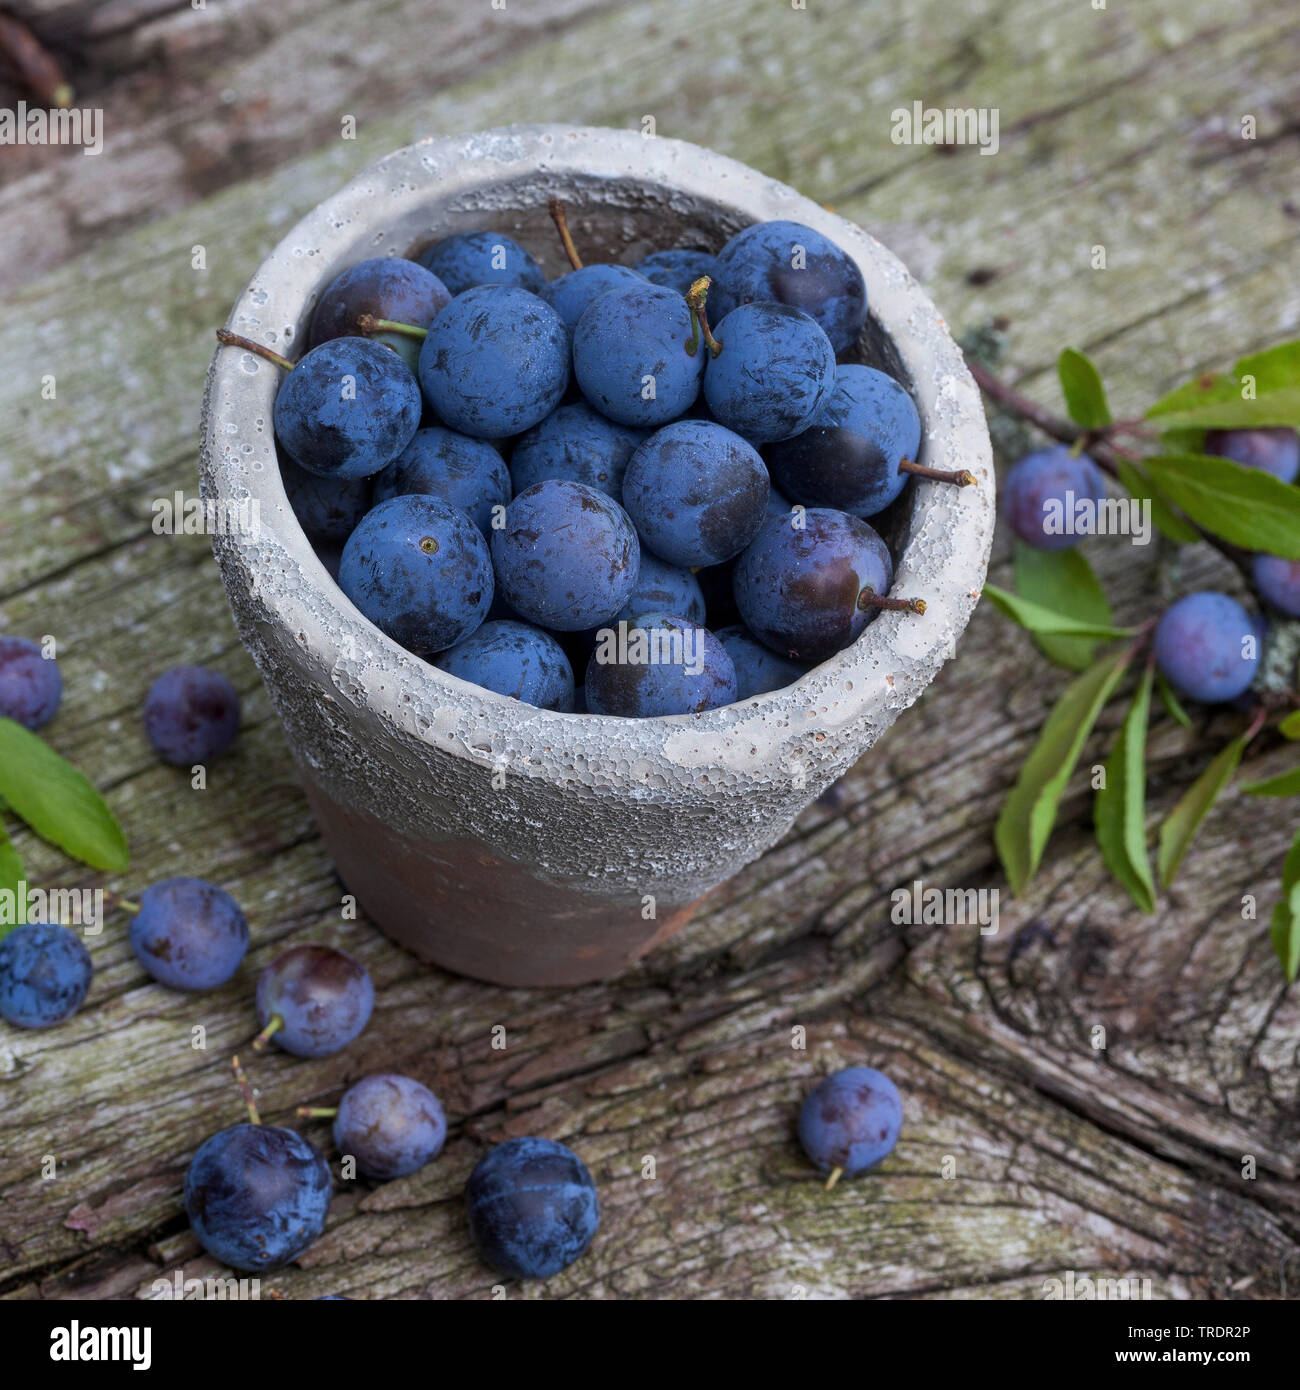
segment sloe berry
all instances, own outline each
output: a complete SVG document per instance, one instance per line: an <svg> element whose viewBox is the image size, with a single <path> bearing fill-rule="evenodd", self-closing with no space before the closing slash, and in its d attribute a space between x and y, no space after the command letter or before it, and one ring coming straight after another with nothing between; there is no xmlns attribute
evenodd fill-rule
<svg viewBox="0 0 1300 1390"><path fill-rule="evenodd" d="M323 1233L332 1192L331 1176L325 1160L305 1138L286 1128L244 1123L218 1131L200 1146L186 1174L183 1202L194 1234L208 1253L234 1269L259 1272L286 1263L304 1252Z"/></svg>
<svg viewBox="0 0 1300 1390"><path fill-rule="evenodd" d="M1066 445L1056 445L1027 454L1009 470L1004 479L1001 498L1004 515L1017 537L1033 548L1052 551L1074 547L1080 537L1073 531L1072 520L1079 502L1102 502L1107 494L1102 473L1087 455L1073 456Z"/></svg>
<svg viewBox="0 0 1300 1390"><path fill-rule="evenodd" d="M420 494L435 497L448 505L465 509L485 536L489 533L493 506L508 504L511 494L510 474L499 451L486 441L437 426L419 429L399 458L373 480L375 506L399 495Z"/></svg>
<svg viewBox="0 0 1300 1390"><path fill-rule="evenodd" d="M741 701L791 685L807 672L807 667L781 657L757 640L740 624L719 630L716 635L731 657L736 674L737 690L736 700Z"/></svg>
<svg viewBox="0 0 1300 1390"><path fill-rule="evenodd" d="M670 564L642 548L637 582L627 602L613 621L634 621L644 613L661 612L676 615L698 625L705 624L706 612L704 597L697 579L690 569Z"/></svg>
<svg viewBox="0 0 1300 1390"><path fill-rule="evenodd" d="M1253 618L1238 601L1220 592L1206 591L1188 595L1172 604L1161 617L1155 631L1153 649L1157 667L1179 694L1204 703L1223 703L1233 700L1250 688L1259 664L1259 636Z"/></svg>
<svg viewBox="0 0 1300 1390"><path fill-rule="evenodd" d="M381 471L406 447L420 422L422 405L418 383L403 359L386 347L361 337L335 338L307 352L282 381L273 408L276 437L292 461L305 470L324 477L361 478Z"/></svg>
<svg viewBox="0 0 1300 1390"><path fill-rule="evenodd" d="M466 1202L472 1239L483 1260L496 1271L519 1278L548 1278L574 1262L588 1249L599 1225L599 1203L595 1185L584 1163L566 1146L543 1138L519 1136L496 1146L477 1163L466 1186Z"/></svg>
<svg viewBox="0 0 1300 1390"><path fill-rule="evenodd" d="M484 688L540 708L568 712L572 709L574 684L572 668L563 648L552 636L538 628L510 620L492 620L483 625L467 639L436 657L435 664L450 674Z"/></svg>
<svg viewBox="0 0 1300 1390"><path fill-rule="evenodd" d="M193 877L174 877L149 886L141 896L140 909L130 924L129 940L137 959L153 978L173 989L198 991L216 988L231 978L240 965L249 944L249 924L234 898L215 884Z"/></svg>
<svg viewBox="0 0 1300 1390"><path fill-rule="evenodd" d="M540 293L546 282L541 269L531 254L509 237L499 232L478 230L450 235L424 250L416 257L417 262L434 273L454 296L480 285L498 285L521 288L535 294Z"/></svg>
<svg viewBox="0 0 1300 1390"><path fill-rule="evenodd" d="M636 583L639 569L639 545L633 525L620 505L604 493L579 483L556 479L543 481L519 493L507 509L505 526L491 533L492 558L502 595L523 619L556 631L581 631L610 621L626 603Z"/></svg>
<svg viewBox="0 0 1300 1390"><path fill-rule="evenodd" d="M1281 612L1291 617L1300 617L1300 562L1291 561L1268 555L1260 554L1253 557L1252 570L1255 585L1261 596Z"/></svg>
<svg viewBox="0 0 1300 1390"><path fill-rule="evenodd" d="M373 1009L374 989L367 969L350 955L324 945L306 944L288 949L266 966L258 980L255 1003L262 1030L256 1045L262 1046L272 1036L281 1048L298 1057L323 1057L340 1051L364 1030Z"/></svg>
<svg viewBox="0 0 1300 1390"><path fill-rule="evenodd" d="M717 356L704 352L708 359L703 384L704 397L714 419L752 442L764 444L786 439L807 429L834 386L836 367L834 348L818 324L806 313L787 305L768 302L745 303L727 314L713 330L721 349Z"/></svg>
<svg viewBox="0 0 1300 1390"><path fill-rule="evenodd" d="M11 930L0 942L0 1016L15 1026L33 1029L49 1027L67 1020L80 1008L89 988L93 969L90 956L79 936L66 927L55 923L26 923Z"/></svg>
<svg viewBox="0 0 1300 1390"><path fill-rule="evenodd" d="M644 278L654 283L676 291L684 296L698 279L707 276L714 282L711 293L718 294L716 257L709 253L685 249L674 249L651 253L634 267Z"/></svg>
<svg viewBox="0 0 1300 1390"><path fill-rule="evenodd" d="M432 272L413 261L397 257L377 257L361 261L339 274L325 290L314 312L308 336L309 348L330 340L359 333L358 320L364 314L425 329L452 297L448 287ZM371 340L394 349L414 372L418 358L420 344L417 337L395 333L376 333Z"/></svg>
<svg viewBox="0 0 1300 1390"><path fill-rule="evenodd" d="M812 228L793 222L779 220L754 224L742 230L725 245L715 261L719 284L712 294L717 318L750 301L774 301L797 308L815 318L838 353L845 351L857 341L867 318L867 291L857 263L836 244Z"/></svg>
<svg viewBox="0 0 1300 1390"><path fill-rule="evenodd" d="M385 1073L369 1076L352 1086L341 1099L332 1129L339 1153L355 1157L358 1170L369 1178L388 1181L417 1171L439 1154L447 1137L444 1110L435 1095L419 1082L400 1074Z"/></svg>
<svg viewBox="0 0 1300 1390"><path fill-rule="evenodd" d="M641 286L599 295L584 311L573 331L573 368L579 386L589 402L604 415L624 425L651 428L669 423L689 408L698 397L706 352L687 352L693 329L692 317L684 298L677 292L647 282Z"/></svg>
<svg viewBox="0 0 1300 1390"><path fill-rule="evenodd" d="M817 664L853 642L879 611L864 601L872 595L885 596L892 584L893 564L887 548L871 525L846 513L827 509L807 509L801 527L792 526L790 518L767 518L754 541L736 562L733 584L736 603L746 627L776 653L793 661Z"/></svg>
<svg viewBox="0 0 1300 1390"><path fill-rule="evenodd" d="M775 482L794 500L806 505L838 509L864 518L876 515L896 499L908 481L908 474L900 470L902 460L916 461L921 439L920 417L909 394L895 379L870 367L850 364L837 366L834 386L805 431L789 439L768 445L763 454Z"/></svg>
<svg viewBox="0 0 1300 1390"><path fill-rule="evenodd" d="M665 426L640 445L629 462L623 485L623 503L646 547L673 564L687 566L720 563L738 554L753 538L765 518L769 489L767 470L756 450L740 436L718 424L699 420L684 420Z"/></svg>
<svg viewBox="0 0 1300 1390"><path fill-rule="evenodd" d="M1264 470L1285 483L1294 483L1300 471L1300 436L1295 429L1283 427L1207 431L1203 447L1207 454L1221 456L1246 466Z"/></svg>
<svg viewBox="0 0 1300 1390"><path fill-rule="evenodd" d="M170 764L187 767L208 762L226 751L234 740L240 725L240 699L232 683L221 673L202 666L178 666L163 672L150 687L145 700L143 718L146 735L159 757Z"/></svg>
<svg viewBox="0 0 1300 1390"><path fill-rule="evenodd" d="M645 277L632 268L613 264L589 264L564 274L544 287L540 295L559 315L568 330L572 332L583 312L595 298L610 291L634 287L645 283Z"/></svg>
<svg viewBox="0 0 1300 1390"><path fill-rule="evenodd" d="M281 475L289 502L305 534L314 542L344 542L372 503L372 478L326 478L306 472L286 458L281 461Z"/></svg>
<svg viewBox="0 0 1300 1390"><path fill-rule="evenodd" d="M46 659L37 643L15 636L0 636L0 717L9 718L33 731L51 720L61 704L62 678L56 659Z"/></svg>
<svg viewBox="0 0 1300 1390"><path fill-rule="evenodd" d="M510 471L516 493L554 477L584 484L621 501L624 473L634 451L647 436L645 432L608 420L584 402L560 405L554 412L518 439L511 455Z"/></svg>
<svg viewBox="0 0 1300 1390"><path fill-rule="evenodd" d="M465 434L490 440L520 433L543 420L562 400L569 380L569 335L557 313L539 297L522 289L484 284L458 295L433 321L419 357L419 378L427 399L444 424Z"/></svg>
<svg viewBox="0 0 1300 1390"><path fill-rule="evenodd" d="M800 1113L798 1129L801 1146L814 1165L823 1171L841 1170L851 1176L877 1164L891 1152L897 1143L903 1120L902 1098L893 1082L874 1068L853 1067L841 1070L824 1080L805 1098Z"/></svg>
<svg viewBox="0 0 1300 1390"><path fill-rule="evenodd" d="M494 583L487 542L468 512L424 493L397 496L376 506L362 519L345 546L339 572L338 585L367 619L409 650L423 657L456 645L482 624L492 603Z"/></svg>
<svg viewBox="0 0 1300 1390"><path fill-rule="evenodd" d="M736 676L732 660L723 644L710 631L673 614L655 613L641 616L633 625L624 623L601 633L584 677L587 706L590 713L644 718L700 712L734 703L737 691Z"/></svg>

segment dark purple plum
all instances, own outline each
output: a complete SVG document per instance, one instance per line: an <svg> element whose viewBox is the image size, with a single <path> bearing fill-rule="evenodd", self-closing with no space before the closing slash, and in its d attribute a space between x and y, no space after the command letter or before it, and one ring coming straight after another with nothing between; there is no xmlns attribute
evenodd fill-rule
<svg viewBox="0 0 1300 1390"><path fill-rule="evenodd" d="M173 989L198 991L216 988L230 979L238 968L249 946L249 928L246 918L233 897L218 886L196 877L175 877L153 884L141 895L139 912L133 917L129 931L130 946L141 964L157 981Z"/></svg>
<svg viewBox="0 0 1300 1390"><path fill-rule="evenodd" d="M463 642L438 655L434 664L458 678L537 707L565 712L572 710L574 683L571 664L561 645L548 633L527 624L509 620L488 621Z"/></svg>
<svg viewBox="0 0 1300 1390"><path fill-rule="evenodd" d="M720 292L717 282L717 259L710 253L685 249L674 249L651 253L634 267L642 276L653 283L675 290L684 296L696 281L707 276L714 282L712 293L717 296Z"/></svg>
<svg viewBox="0 0 1300 1390"><path fill-rule="evenodd" d="M1055 551L1073 547L1080 537L1074 530L1073 520L1078 503L1100 503L1106 496L1104 476L1088 455L1073 455L1066 445L1056 445L1024 455L1004 476L1001 497L1003 514L1018 538L1036 549Z"/></svg>
<svg viewBox="0 0 1300 1390"><path fill-rule="evenodd" d="M309 349L336 338L361 334L358 320L363 314L426 329L452 296L447 286L432 272L413 261L397 257L377 257L361 261L341 273L328 285L315 309L308 334ZM394 349L414 372L418 360L420 339L397 333L376 333L371 340Z"/></svg>
<svg viewBox="0 0 1300 1390"><path fill-rule="evenodd" d="M416 258L417 262L437 276L454 297L475 286L496 285L520 288L535 294L540 292L546 283L544 275L532 255L508 236L494 231L477 230L449 236L426 248Z"/></svg>
<svg viewBox="0 0 1300 1390"><path fill-rule="evenodd" d="M573 330L585 309L598 296L616 290L633 288L646 282L644 277L632 268L611 264L589 264L568 272L545 286L540 293L542 298L556 310L569 332Z"/></svg>
<svg viewBox="0 0 1300 1390"><path fill-rule="evenodd" d="M1253 557L1252 572L1256 587L1260 595L1282 613L1292 617L1300 617L1300 561L1290 561L1272 556L1260 554Z"/></svg>
<svg viewBox="0 0 1300 1390"><path fill-rule="evenodd" d="M437 426L419 429L401 455L374 480L374 505L400 495L432 495L448 505L465 509L486 537L489 532L493 508L509 503L512 489L509 471L499 451L486 441Z"/></svg>
<svg viewBox="0 0 1300 1390"><path fill-rule="evenodd" d="M372 478L325 478L309 473L285 458L281 462L281 474L289 502L305 534L314 542L343 543L372 504Z"/></svg>
<svg viewBox="0 0 1300 1390"><path fill-rule="evenodd" d="M893 1082L874 1068L850 1067L828 1077L807 1096L800 1111L798 1130L802 1147L815 1166L825 1172L841 1171L851 1177L881 1162L897 1144L903 1120L902 1098Z"/></svg>
<svg viewBox="0 0 1300 1390"><path fill-rule="evenodd" d="M1212 430L1206 433L1204 447L1206 454L1221 456L1246 466L1266 471L1286 483L1294 483L1300 471L1300 436L1294 428L1268 427L1252 429Z"/></svg>
<svg viewBox="0 0 1300 1390"><path fill-rule="evenodd" d="M738 701L787 687L799 679L808 668L778 655L756 639L741 624L719 630L716 635L731 657L736 674Z"/></svg>
<svg viewBox="0 0 1300 1390"><path fill-rule="evenodd" d="M80 938L68 928L58 923L30 923L15 926L0 941L0 1016L14 1026L32 1029L51 1027L67 1020L79 1009L89 989L93 971L90 955Z"/></svg>
<svg viewBox="0 0 1300 1390"><path fill-rule="evenodd" d="M163 672L150 687L145 700L143 718L146 735L159 757L170 764L187 767L205 763L225 752L234 740L240 726L240 701L237 691L227 677L209 668L198 666L178 666Z"/></svg>
<svg viewBox="0 0 1300 1390"><path fill-rule="evenodd" d="M1226 703L1245 693L1253 681L1259 664L1260 636L1253 616L1235 599L1217 591L1202 591L1181 598L1165 610L1154 632L1153 651L1158 669L1181 696L1205 703Z"/></svg>
<svg viewBox="0 0 1300 1390"><path fill-rule="evenodd" d="M255 1045L260 1049L272 1037L282 1049L298 1057L320 1057L337 1053L364 1030L373 1009L374 989L367 969L347 953L323 945L305 944L284 951L264 969L257 984L256 1005L262 1031Z"/></svg>
<svg viewBox="0 0 1300 1390"><path fill-rule="evenodd" d="M621 503L624 473L635 449L647 438L646 432L610 421L583 402L564 404L517 440L511 456L510 471L516 492L521 492L537 483L555 478L581 483L605 493Z"/></svg>
<svg viewBox="0 0 1300 1390"><path fill-rule="evenodd" d="M443 1108L435 1095L419 1082L400 1074L386 1073L369 1076L352 1086L341 1099L332 1129L339 1154L354 1156L358 1170L369 1178L386 1181L414 1173L441 1153L447 1129Z"/></svg>
<svg viewBox="0 0 1300 1390"><path fill-rule="evenodd" d="M700 625L705 624L706 614L705 600L698 581L690 569L669 564L643 548L637 582L627 602L613 620L634 621L643 614L653 612L670 613Z"/></svg>
<svg viewBox="0 0 1300 1390"><path fill-rule="evenodd" d="M733 703L736 698L736 677L732 660L721 642L706 629L672 614L645 614L633 624L622 622L601 632L586 671L585 692L589 713L645 718L700 712Z"/></svg>
<svg viewBox="0 0 1300 1390"><path fill-rule="evenodd" d="M41 646L27 639L11 636L0 636L0 717L9 718L31 730L39 728L52 719L60 704L62 693L62 678L56 659L44 657Z"/></svg>

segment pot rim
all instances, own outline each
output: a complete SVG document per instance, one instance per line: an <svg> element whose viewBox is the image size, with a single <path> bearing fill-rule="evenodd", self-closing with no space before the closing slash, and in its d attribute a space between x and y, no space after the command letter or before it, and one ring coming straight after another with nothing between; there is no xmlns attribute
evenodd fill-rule
<svg viewBox="0 0 1300 1390"><path fill-rule="evenodd" d="M524 178L566 180L631 180L756 221L781 218L814 227L854 256L867 280L869 312L899 354L922 418L925 458L934 467L970 469L978 484L964 489L913 477L906 544L897 558L893 593L925 599L926 615L883 611L852 644L783 689L702 713L639 719L541 710L470 684L409 653L361 615L326 571L286 502L270 422L281 370L236 347L217 346L209 371L201 432L204 498L235 504L255 498L262 518L256 535L225 534L216 546L227 589L253 593L261 615L297 635L296 650L314 660L321 679L365 651L363 702L386 714L396 727L444 750L482 762L482 748L434 735L469 716L485 731L506 730L539 772L563 749L624 749L616 763L645 762L679 778L684 767L789 779L792 746L832 732L861 739L864 724L874 738L920 695L949 657L979 600L993 539L996 485L980 394L942 317L901 262L863 229L737 161L682 141L625 130L548 124L428 138L379 159L301 219L263 261L229 314L228 329L287 353L285 324L302 328L323 286L353 260L411 249L385 227L415 216L431 195L450 207ZM489 223L531 204L506 198L482 208ZM367 249L339 260L368 228Z"/></svg>

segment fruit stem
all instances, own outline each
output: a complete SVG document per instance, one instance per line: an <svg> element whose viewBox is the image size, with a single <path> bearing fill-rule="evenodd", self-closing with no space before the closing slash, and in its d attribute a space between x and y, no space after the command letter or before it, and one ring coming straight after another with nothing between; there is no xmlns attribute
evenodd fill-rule
<svg viewBox="0 0 1300 1390"><path fill-rule="evenodd" d="M277 1013L273 1015L263 1029L255 1038L252 1045L255 1051L263 1051L269 1042L270 1038L284 1026L283 1017Z"/></svg>
<svg viewBox="0 0 1300 1390"><path fill-rule="evenodd" d="M302 1106L297 1108L296 1115L302 1118L332 1118L337 1116L338 1112L337 1107L314 1107Z"/></svg>
<svg viewBox="0 0 1300 1390"><path fill-rule="evenodd" d="M920 599L891 598L877 595L868 585L860 592L856 605L859 611L865 611L869 608L893 611L907 611L920 615L926 613L926 603Z"/></svg>
<svg viewBox="0 0 1300 1390"><path fill-rule="evenodd" d="M367 314L360 314L356 320L356 324L361 333L367 335L374 333L385 332L395 333L422 340L427 337L428 329Z"/></svg>
<svg viewBox="0 0 1300 1390"><path fill-rule="evenodd" d="M828 1192L832 1191L845 1171L842 1167L837 1166L832 1168L831 1172L825 1185L824 1190Z"/></svg>
<svg viewBox="0 0 1300 1390"><path fill-rule="evenodd" d="M548 203L548 208L559 235L566 254L574 270L583 268L583 263L580 257L568 226L566 207L562 200L553 197Z"/></svg>
<svg viewBox="0 0 1300 1390"><path fill-rule="evenodd" d="M710 330L706 310L707 294L712 281L707 275L699 278L691 286L685 298L691 313L693 327L691 336L686 345L686 352L693 357L698 350L701 336L715 359L722 349L722 343L714 338Z"/></svg>
<svg viewBox="0 0 1300 1390"><path fill-rule="evenodd" d="M232 1069L238 1086L243 1096L251 1122L255 1125L260 1125L262 1121L256 1104L252 1088L236 1053L232 1058Z"/></svg>
<svg viewBox="0 0 1300 1390"><path fill-rule="evenodd" d="M899 470L920 477L961 487L976 485L976 478L968 469L945 470L928 467L905 458L900 461Z"/></svg>
<svg viewBox="0 0 1300 1390"><path fill-rule="evenodd" d="M142 909L140 903L110 890L106 892L105 896L109 901L110 908L114 910L121 909L133 914L138 914Z"/></svg>
<svg viewBox="0 0 1300 1390"><path fill-rule="evenodd" d="M224 345L240 347L257 355L291 372L295 364L282 355L265 346L247 338L224 329L216 329L217 340Z"/></svg>

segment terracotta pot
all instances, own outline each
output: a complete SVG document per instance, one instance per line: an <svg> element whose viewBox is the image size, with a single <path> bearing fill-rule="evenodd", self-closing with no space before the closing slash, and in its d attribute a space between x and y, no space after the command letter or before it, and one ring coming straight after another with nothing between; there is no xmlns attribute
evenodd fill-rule
<svg viewBox="0 0 1300 1390"><path fill-rule="evenodd" d="M980 398L941 317L901 263L862 230L743 165L692 145L621 130L522 127L425 141L383 159L301 220L258 270L230 316L229 329L295 356L321 289L342 269L365 256L407 253L449 232L487 226L522 240L554 275L565 269L545 207L560 195L587 259L633 262L654 249L677 245L715 248L748 222L777 218L800 221L830 236L861 264L872 314L857 355L909 384L924 422L923 460L936 467L972 469L980 485L961 489L915 479L880 525L897 559L896 592L926 600L926 615L883 613L854 644L785 690L704 714L641 721L543 712L453 678L405 651L366 621L335 585L300 529L280 484L271 413L281 370L242 349L218 348L207 379L201 446L205 496L232 504L257 501L261 527L213 542L237 625L266 682L338 872L376 924L423 959L475 977L515 985L571 984L615 974L687 920L697 899L768 849L826 786L844 773L923 691L952 651L980 595L994 528L994 474Z"/></svg>

